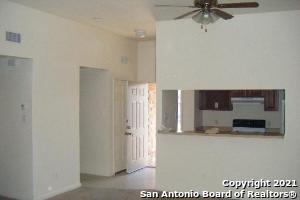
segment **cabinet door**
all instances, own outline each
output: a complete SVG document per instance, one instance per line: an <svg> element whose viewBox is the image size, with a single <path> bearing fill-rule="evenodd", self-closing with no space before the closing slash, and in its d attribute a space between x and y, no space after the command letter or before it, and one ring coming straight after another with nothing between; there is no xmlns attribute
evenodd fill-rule
<svg viewBox="0 0 300 200"><path fill-rule="evenodd" d="M200 110L231 110L232 107L230 101L230 91L216 90L212 91L201 91L200 94Z"/></svg>
<svg viewBox="0 0 300 200"><path fill-rule="evenodd" d="M263 93L262 90L232 90L231 93L231 97L263 97Z"/></svg>
<svg viewBox="0 0 300 200"><path fill-rule="evenodd" d="M234 90L230 91L231 98L232 97L245 97L245 90Z"/></svg>
<svg viewBox="0 0 300 200"><path fill-rule="evenodd" d="M263 91L261 90L247 90L246 92L246 96L249 97L263 97Z"/></svg>
<svg viewBox="0 0 300 200"><path fill-rule="evenodd" d="M266 90L264 91L265 105L265 111L278 111L278 91L274 90Z"/></svg>

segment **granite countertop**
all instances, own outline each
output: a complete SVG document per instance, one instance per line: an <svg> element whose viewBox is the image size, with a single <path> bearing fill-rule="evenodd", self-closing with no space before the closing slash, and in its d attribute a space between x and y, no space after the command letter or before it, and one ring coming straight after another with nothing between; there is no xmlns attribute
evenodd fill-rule
<svg viewBox="0 0 300 200"><path fill-rule="evenodd" d="M252 137L271 138L285 138L283 137L285 136L278 132L271 132L269 131L265 133L261 133L257 132L258 133L253 132L249 133L233 132L229 130L221 130L217 133L206 133L205 130L186 131L180 132L174 131L170 130L172 131L158 131L159 134L176 135L181 136L179 135L184 135L203 136L214 136L218 137L220 136L225 137L223 136L230 137Z"/></svg>

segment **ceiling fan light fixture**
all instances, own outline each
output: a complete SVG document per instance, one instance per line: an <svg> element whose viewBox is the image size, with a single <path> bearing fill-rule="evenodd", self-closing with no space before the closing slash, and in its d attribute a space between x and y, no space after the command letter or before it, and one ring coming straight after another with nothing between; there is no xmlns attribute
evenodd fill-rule
<svg viewBox="0 0 300 200"><path fill-rule="evenodd" d="M191 18L194 20L194 21L203 25L206 25L216 22L220 17L213 12L200 12L198 13Z"/></svg>

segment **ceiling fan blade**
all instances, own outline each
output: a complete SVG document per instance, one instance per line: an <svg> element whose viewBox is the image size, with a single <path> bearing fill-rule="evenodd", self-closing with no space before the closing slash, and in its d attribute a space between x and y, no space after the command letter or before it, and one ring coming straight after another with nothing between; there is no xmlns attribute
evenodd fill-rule
<svg viewBox="0 0 300 200"><path fill-rule="evenodd" d="M192 8L198 8L194 6L181 6L177 5L179 6L175 5L155 5L155 7L179 7Z"/></svg>
<svg viewBox="0 0 300 200"><path fill-rule="evenodd" d="M254 8L259 7L259 4L256 2L246 2L242 3L232 3L222 4L218 4L214 7L221 8Z"/></svg>
<svg viewBox="0 0 300 200"><path fill-rule="evenodd" d="M221 10L217 9L211 9L211 11L212 11L217 15L225 20L228 20L233 18L234 16Z"/></svg>
<svg viewBox="0 0 300 200"><path fill-rule="evenodd" d="M190 15L201 10L202 9L196 9L198 10L194 10L190 12L186 13L175 18L174 19L176 20L181 19Z"/></svg>

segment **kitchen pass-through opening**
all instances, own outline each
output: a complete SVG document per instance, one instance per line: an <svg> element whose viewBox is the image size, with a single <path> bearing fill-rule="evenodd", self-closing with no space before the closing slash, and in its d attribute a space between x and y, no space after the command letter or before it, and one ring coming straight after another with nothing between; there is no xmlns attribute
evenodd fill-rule
<svg viewBox="0 0 300 200"><path fill-rule="evenodd" d="M161 127L162 131L173 132L195 132L211 134L228 134L249 135L282 136L285 134L285 90L281 89L253 89L251 90L163 90L162 95L162 118Z"/></svg>

